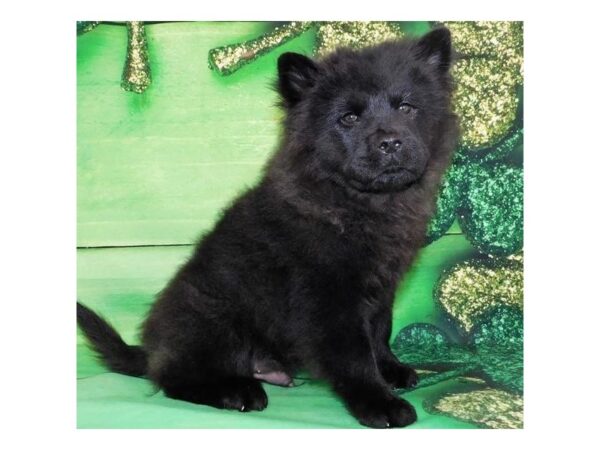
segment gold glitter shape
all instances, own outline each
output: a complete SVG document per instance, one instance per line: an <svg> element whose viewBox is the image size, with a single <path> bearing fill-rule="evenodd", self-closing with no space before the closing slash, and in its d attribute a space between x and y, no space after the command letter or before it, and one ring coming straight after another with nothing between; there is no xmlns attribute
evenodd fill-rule
<svg viewBox="0 0 600 450"><path fill-rule="evenodd" d="M127 22L128 40L126 60L123 72L121 85L123 89L137 93L143 93L151 83L151 77L146 36L143 22L137 21Z"/></svg>
<svg viewBox="0 0 600 450"><path fill-rule="evenodd" d="M455 65L453 74L457 83L457 90L454 101L455 109L461 120L462 135L460 144L464 149L473 150L490 147L498 143L508 132L516 117L518 102L516 87L523 82L523 22L499 21L462 21L442 23L451 30L453 43L459 59Z"/></svg>
<svg viewBox="0 0 600 450"><path fill-rule="evenodd" d="M228 75L234 72L244 65L253 61L263 54L283 44L293 38L301 34L313 24L312 22L291 22L285 25L276 27L271 31L255 39L246 42L219 47L213 49L209 51L209 67L223 75Z"/></svg>
<svg viewBox="0 0 600 450"><path fill-rule="evenodd" d="M457 87L454 99L454 108L461 121L461 146L468 148L477 148L488 147L497 143L509 132L516 117L518 106L518 99L516 91L517 80L514 74L499 67L496 60L476 58L460 60L456 63L453 69L453 74L457 81Z"/></svg>
<svg viewBox="0 0 600 450"><path fill-rule="evenodd" d="M318 25L317 32L317 40L315 53L321 57L333 51L338 47L347 47L356 49L373 45L389 40L402 38L404 34L396 22L345 22L325 22Z"/></svg>
<svg viewBox="0 0 600 450"><path fill-rule="evenodd" d="M453 43L460 55L470 57L479 57L489 59L496 59L499 66L502 70L509 70L514 74L516 83L522 83L523 59L523 22L507 21L464 21L462 22L447 22L443 24L451 31Z"/></svg>
<svg viewBox="0 0 600 450"><path fill-rule="evenodd" d="M522 267L522 260L500 260L492 264L486 263L475 259L460 263L443 276L436 293L439 302L447 313L456 319L465 332L470 332L477 319L488 310L493 307L501 305L509 305L523 308L523 286L524 280Z"/></svg>
<svg viewBox="0 0 600 450"><path fill-rule="evenodd" d="M430 406L434 412L454 417L460 420L471 422L483 427L499 429L516 429L523 428L523 397L500 390L490 388L470 392L445 395Z"/></svg>

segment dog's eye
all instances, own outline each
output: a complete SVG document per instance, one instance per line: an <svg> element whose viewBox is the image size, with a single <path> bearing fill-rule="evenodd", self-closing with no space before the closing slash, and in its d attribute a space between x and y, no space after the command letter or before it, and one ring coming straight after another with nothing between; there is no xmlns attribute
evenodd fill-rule
<svg viewBox="0 0 600 450"><path fill-rule="evenodd" d="M348 113L341 117L340 121L343 125L350 126L354 125L359 119L358 115L353 113Z"/></svg>
<svg viewBox="0 0 600 450"><path fill-rule="evenodd" d="M412 112L415 108L411 105L407 103L401 103L398 107L397 109L407 114Z"/></svg>

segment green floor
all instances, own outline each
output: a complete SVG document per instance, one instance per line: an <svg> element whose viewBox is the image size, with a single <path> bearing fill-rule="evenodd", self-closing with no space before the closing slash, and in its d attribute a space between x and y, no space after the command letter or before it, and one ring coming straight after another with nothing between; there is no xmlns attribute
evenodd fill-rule
<svg viewBox="0 0 600 450"><path fill-rule="evenodd" d="M277 56L286 50L310 52L315 40L311 30L227 78L207 69L207 51L213 47L256 37L266 29L266 24L250 23L175 23L147 25L153 83L143 95L124 92L119 86L126 48L126 29L120 25L102 25L77 38L78 238L78 299L108 317L128 342L136 342L138 325L156 294L190 252L192 242L212 225L219 211L241 190L256 180L262 165L277 143L279 113L274 106L276 99L271 87ZM265 411L240 414L168 399L144 380L110 373L95 361L79 333L77 350L78 404L78 428L287 428L360 427L329 389L319 381L307 380L301 386L289 389L267 386L269 406ZM392 335L411 322L439 322L432 300L432 288L442 269L471 255L474 251L455 224L448 234L425 249L398 291ZM404 396L416 406L420 418L412 428L473 428L468 423L422 411L422 400L453 381L412 392Z"/></svg>
<svg viewBox="0 0 600 450"><path fill-rule="evenodd" d="M78 427L83 428L320 428L328 427L347 428L361 427L344 409L341 403L321 381L297 380L300 386L289 389L266 385L270 406L264 411L245 414L214 409L165 398L145 380L110 373L96 361L86 346L83 336L79 333L77 366L78 376ZM191 246L155 246L151 247L108 248L78 249L78 298L110 319L127 342L137 342L136 330L155 294L161 289L172 272L191 251ZM417 321L436 321L431 298L432 288L441 268L454 259L470 252L470 246L461 235L448 235L426 248L398 294L395 313L394 333L404 325ZM421 407L422 401L436 392L442 392L454 381L415 391L404 396L418 408L419 420L412 428L471 428L475 426L451 418L427 414Z"/></svg>

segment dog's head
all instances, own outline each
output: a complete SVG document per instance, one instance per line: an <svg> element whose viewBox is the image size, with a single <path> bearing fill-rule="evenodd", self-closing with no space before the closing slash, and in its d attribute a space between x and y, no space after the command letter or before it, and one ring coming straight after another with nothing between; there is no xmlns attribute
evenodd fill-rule
<svg viewBox="0 0 600 450"><path fill-rule="evenodd" d="M287 136L297 149L296 160L318 177L327 178L347 188L363 192L391 192L403 190L419 180L427 169L429 160L435 157L435 141L441 131L440 125L451 116L451 100L452 82L448 72L452 56L450 33L443 27L430 32L419 40L392 41L358 51L341 49L319 61L294 53L284 53L278 60L278 87L287 115Z"/></svg>

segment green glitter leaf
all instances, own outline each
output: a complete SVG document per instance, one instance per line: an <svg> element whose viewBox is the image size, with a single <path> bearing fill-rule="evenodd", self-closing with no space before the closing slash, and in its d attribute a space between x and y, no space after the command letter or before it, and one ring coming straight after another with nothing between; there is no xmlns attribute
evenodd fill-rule
<svg viewBox="0 0 600 450"><path fill-rule="evenodd" d="M515 308L501 306L492 309L481 318L473 329L466 342L461 345L450 342L447 336L434 325L421 323L409 325L399 332L391 346L393 352L400 360L418 369L451 371L451 377L470 375L484 378L490 385L516 392L523 392L523 351L522 312ZM413 389L432 384L429 376L425 384L419 384ZM446 380L450 377L439 374L438 381Z"/></svg>
<svg viewBox="0 0 600 450"><path fill-rule="evenodd" d="M471 337L471 342L476 346L482 365L482 370L492 386L502 387L514 392L523 392L523 324L522 313L518 309L505 306L500 306L482 318L474 328Z"/></svg>
<svg viewBox="0 0 600 450"><path fill-rule="evenodd" d="M503 164L487 166L473 164L469 169L469 185L466 199L459 211L458 217L460 225L470 242L482 253L500 256L505 256L519 251L523 245L523 170Z"/></svg>
<svg viewBox="0 0 600 450"><path fill-rule="evenodd" d="M487 163L498 162L510 155L523 146L523 128L514 129L503 141L501 141L498 145L476 152L462 148L457 151L456 160L462 163L472 162L481 163Z"/></svg>
<svg viewBox="0 0 600 450"><path fill-rule="evenodd" d="M456 218L457 209L461 205L462 199L466 197L466 192L468 176L468 167L465 165L454 163L445 174L437 201L436 213L428 225L427 236L427 244L436 240L446 233Z"/></svg>
<svg viewBox="0 0 600 450"><path fill-rule="evenodd" d="M472 353L462 347L452 344L448 337L434 325L425 323L415 323L406 327L399 332L391 346L392 351L398 355L402 355L402 361L409 365L418 364L418 368L432 370L446 370L454 368L461 364L472 361Z"/></svg>

